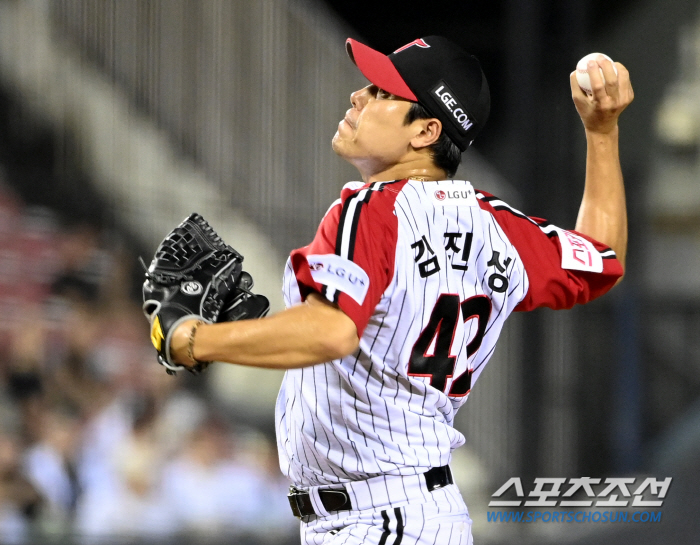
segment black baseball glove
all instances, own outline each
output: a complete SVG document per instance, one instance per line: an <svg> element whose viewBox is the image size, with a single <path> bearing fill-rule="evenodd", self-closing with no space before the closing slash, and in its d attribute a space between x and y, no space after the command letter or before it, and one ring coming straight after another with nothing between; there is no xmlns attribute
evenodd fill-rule
<svg viewBox="0 0 700 545"><path fill-rule="evenodd" d="M194 367L187 367L173 362L170 353L171 334L184 321L194 319L209 323L263 317L269 311L269 302L264 296L251 293L253 278L242 270L243 256L222 240L206 221L199 214L193 213L164 238L158 247L152 261L145 274L146 279L143 285L143 310L151 326L151 340L157 352L158 361L170 375L179 370L186 369L196 374L202 371L211 362L198 362Z"/></svg>

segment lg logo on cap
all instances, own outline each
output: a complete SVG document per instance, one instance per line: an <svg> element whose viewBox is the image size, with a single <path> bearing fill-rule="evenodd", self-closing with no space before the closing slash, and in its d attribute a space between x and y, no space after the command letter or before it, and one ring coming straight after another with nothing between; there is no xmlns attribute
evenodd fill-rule
<svg viewBox="0 0 700 545"><path fill-rule="evenodd" d="M423 48L429 48L430 46L422 39L417 39L412 42L394 51L394 54L404 50L414 45Z"/></svg>
<svg viewBox="0 0 700 545"><path fill-rule="evenodd" d="M444 82L440 82L437 87L432 90L433 95L437 102L447 110L454 117L461 127L465 132L473 126L473 121L470 120L467 114L454 96L454 94Z"/></svg>

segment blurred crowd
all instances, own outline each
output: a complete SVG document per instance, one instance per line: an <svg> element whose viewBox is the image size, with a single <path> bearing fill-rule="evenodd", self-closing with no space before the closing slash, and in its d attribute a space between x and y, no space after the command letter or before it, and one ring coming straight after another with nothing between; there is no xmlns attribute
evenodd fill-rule
<svg viewBox="0 0 700 545"><path fill-rule="evenodd" d="M155 364L154 352L148 341L148 326L133 295L132 256L97 227L77 222L62 222L47 208L27 207L0 183L0 454L0 543L35 543L44 539L52 542L105 543L116 538L147 542L204 542L239 536L295 536L298 528L286 502L286 481L280 474L272 440L255 430L245 427L209 400L201 380L169 376Z"/></svg>

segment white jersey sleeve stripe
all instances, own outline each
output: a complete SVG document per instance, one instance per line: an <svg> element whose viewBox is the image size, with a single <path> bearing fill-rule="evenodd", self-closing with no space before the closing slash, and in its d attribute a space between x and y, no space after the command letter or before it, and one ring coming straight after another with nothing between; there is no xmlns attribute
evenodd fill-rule
<svg viewBox="0 0 700 545"><path fill-rule="evenodd" d="M341 214L336 245L336 254L347 259L352 259L350 256L352 252L351 245L351 240L354 239L353 227L356 228L362 204L369 192L366 188L348 198Z"/></svg>
<svg viewBox="0 0 700 545"><path fill-rule="evenodd" d="M369 188L359 191L347 199L341 214L336 244L336 254L352 261L354 252L354 247L358 224L363 205L368 203L373 192L383 190L385 183L373 183Z"/></svg>
<svg viewBox="0 0 700 545"><path fill-rule="evenodd" d="M477 193L477 198L489 203L495 210L505 210L538 226L547 236L552 237L557 236L557 233L563 231L562 229L546 221L538 222L516 209L494 196L488 197L482 193ZM602 258L615 258L617 254L611 249L609 248L603 251L599 251Z"/></svg>

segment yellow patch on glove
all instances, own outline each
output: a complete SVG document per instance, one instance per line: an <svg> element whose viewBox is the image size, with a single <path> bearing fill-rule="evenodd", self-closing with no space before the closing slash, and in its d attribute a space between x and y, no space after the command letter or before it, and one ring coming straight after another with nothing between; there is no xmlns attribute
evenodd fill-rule
<svg viewBox="0 0 700 545"><path fill-rule="evenodd" d="M159 317L157 315L154 320L152 325L150 338L152 343L156 350L161 351L162 342L164 341L164 336Z"/></svg>

